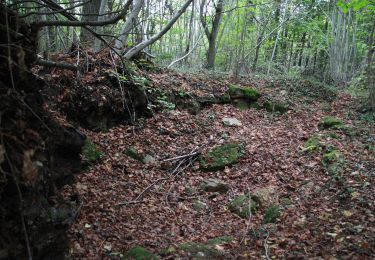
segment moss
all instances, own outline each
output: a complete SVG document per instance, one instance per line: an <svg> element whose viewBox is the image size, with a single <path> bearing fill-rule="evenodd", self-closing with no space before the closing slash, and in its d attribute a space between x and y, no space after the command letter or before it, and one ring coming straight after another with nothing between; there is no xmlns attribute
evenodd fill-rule
<svg viewBox="0 0 375 260"><path fill-rule="evenodd" d="M204 203L198 200L195 200L192 205L195 210L199 212L205 210L207 207L208 206Z"/></svg>
<svg viewBox="0 0 375 260"><path fill-rule="evenodd" d="M229 94L227 93L224 94L220 96L219 95L218 102L218 103L223 104L225 104L230 103L231 99Z"/></svg>
<svg viewBox="0 0 375 260"><path fill-rule="evenodd" d="M259 206L259 200L254 196L253 195L250 199L248 194L243 194L245 195L240 195L234 198L236 199L232 200L228 206L231 211L239 216L243 218L248 218L250 215L250 209L252 214L255 214ZM249 205L251 205L251 208L249 208Z"/></svg>
<svg viewBox="0 0 375 260"><path fill-rule="evenodd" d="M214 148L205 155L201 156L200 161L200 165L202 169L208 171L212 171L221 170L228 166L232 165L237 162L240 157L244 154L242 146L238 144L234 143L228 143L230 144L225 144Z"/></svg>
<svg viewBox="0 0 375 260"><path fill-rule="evenodd" d="M98 160L103 157L103 153L102 152L91 140L87 138L84 143L84 145L82 151L83 158L86 160L90 163L92 163Z"/></svg>
<svg viewBox="0 0 375 260"><path fill-rule="evenodd" d="M229 243L233 241L234 239L234 237L230 236L221 236L223 237L219 237L208 240L208 242L206 243L213 245L218 245L226 243Z"/></svg>
<svg viewBox="0 0 375 260"><path fill-rule="evenodd" d="M280 208L278 205L274 205L266 209L265 214L263 220L264 223L271 223L275 222L277 218L281 215Z"/></svg>
<svg viewBox="0 0 375 260"><path fill-rule="evenodd" d="M331 128L336 129L340 129L344 128L344 123L339 119L330 116L326 116L328 117L325 117L319 122L318 127L322 129L326 129Z"/></svg>
<svg viewBox="0 0 375 260"><path fill-rule="evenodd" d="M129 146L125 152L126 155L136 160L140 161L144 160L143 159L142 155L139 154L134 147L130 146L130 148Z"/></svg>
<svg viewBox="0 0 375 260"><path fill-rule="evenodd" d="M276 112L282 114L288 111L288 105L278 101L266 101L264 104L264 108L269 112Z"/></svg>
<svg viewBox="0 0 375 260"><path fill-rule="evenodd" d="M242 98L246 98L248 100L253 101L257 101L261 95L257 90L252 88L248 87L243 88L235 85L231 85L229 88L229 94L232 99Z"/></svg>
<svg viewBox="0 0 375 260"><path fill-rule="evenodd" d="M136 246L128 251L124 257L124 259L128 259L143 260L151 260L158 259L157 256L148 250L142 247L138 246Z"/></svg>
<svg viewBox="0 0 375 260"><path fill-rule="evenodd" d="M321 149L322 145L321 138L321 136L317 134L315 134L312 136L305 142L304 147L302 151L307 152L313 152L319 149Z"/></svg>
<svg viewBox="0 0 375 260"><path fill-rule="evenodd" d="M288 197L281 197L279 201L281 205L286 206L292 205L292 200Z"/></svg>
<svg viewBox="0 0 375 260"><path fill-rule="evenodd" d="M341 153L341 152L335 149L333 149L333 150L324 154L322 160L323 165L328 166L335 163L342 163L344 161L344 157Z"/></svg>

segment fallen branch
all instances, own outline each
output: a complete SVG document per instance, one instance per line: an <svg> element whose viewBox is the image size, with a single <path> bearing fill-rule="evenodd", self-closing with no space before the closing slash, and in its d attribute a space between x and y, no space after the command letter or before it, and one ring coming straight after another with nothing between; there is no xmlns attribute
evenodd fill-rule
<svg viewBox="0 0 375 260"><path fill-rule="evenodd" d="M144 192L145 193L150 189L156 184L161 181L163 181L168 179L169 178L166 177L158 179L145 188L136 198L130 201L128 201L117 204L117 206L121 206L131 204L142 202L138 200L143 196Z"/></svg>
<svg viewBox="0 0 375 260"><path fill-rule="evenodd" d="M56 62L48 60L39 59L34 62L38 65L40 65L46 67L54 67L58 68L71 70L75 71L79 69L79 66L74 65L69 63L61 62Z"/></svg>

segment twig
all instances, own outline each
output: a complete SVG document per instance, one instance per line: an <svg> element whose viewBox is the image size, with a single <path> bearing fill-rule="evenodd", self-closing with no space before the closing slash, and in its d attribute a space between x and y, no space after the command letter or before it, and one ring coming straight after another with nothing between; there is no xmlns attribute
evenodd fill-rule
<svg viewBox="0 0 375 260"><path fill-rule="evenodd" d="M249 230L251 222L252 217L251 204L251 195L250 190L248 187L249 195L249 201L248 205L249 215L246 228L245 232L240 242L241 245L245 239L246 236Z"/></svg>
<svg viewBox="0 0 375 260"><path fill-rule="evenodd" d="M121 206L125 205L132 204L140 202L139 200L145 192L146 192L150 189L156 184L161 181L167 180L169 178L166 177L158 179L145 188L136 198L131 201L124 202L117 204L117 206Z"/></svg>
<svg viewBox="0 0 375 260"><path fill-rule="evenodd" d="M267 260L270 260L268 249L269 248L267 242L269 236L269 232L266 230L267 231L267 235L264 241L265 255Z"/></svg>

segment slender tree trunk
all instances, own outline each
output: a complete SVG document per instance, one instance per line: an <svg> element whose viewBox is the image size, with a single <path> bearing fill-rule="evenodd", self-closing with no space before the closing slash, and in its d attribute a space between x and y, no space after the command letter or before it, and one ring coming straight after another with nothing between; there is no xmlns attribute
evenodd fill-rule
<svg viewBox="0 0 375 260"><path fill-rule="evenodd" d="M135 24L144 2L143 0L134 0L133 3L133 7L132 11L129 16L126 20L121 30L120 36L116 39L115 44L115 49L120 50L125 46L127 45L127 39L130 32L133 28Z"/></svg>
<svg viewBox="0 0 375 260"><path fill-rule="evenodd" d="M215 8L215 13L214 18L212 22L212 27L210 32L208 28L207 29L207 24L203 13L204 7L206 1L204 0L203 0L200 7L200 14L201 22L204 28L208 42L208 48L206 56L207 56L207 69L214 69L215 64L216 52L216 41L219 29L221 19L222 15L223 7L224 0L218 0L217 4Z"/></svg>
<svg viewBox="0 0 375 260"><path fill-rule="evenodd" d="M107 0L101 0L101 2L99 12L98 21L102 21L105 19L104 15L106 10L107 4ZM101 40L97 38L95 38L93 50L96 53L100 51L101 47ZM103 27L98 27L96 32L100 35L101 34L103 33Z"/></svg>

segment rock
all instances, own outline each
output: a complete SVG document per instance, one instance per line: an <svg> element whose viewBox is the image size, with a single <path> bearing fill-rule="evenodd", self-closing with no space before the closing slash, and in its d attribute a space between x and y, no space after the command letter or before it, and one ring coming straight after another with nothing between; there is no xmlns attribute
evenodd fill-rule
<svg viewBox="0 0 375 260"><path fill-rule="evenodd" d="M192 205L195 210L199 212L205 210L207 208L207 204L198 200L195 200Z"/></svg>
<svg viewBox="0 0 375 260"><path fill-rule="evenodd" d="M280 215L281 215L280 208L278 205L274 205L266 209L263 220L263 223L271 223L275 222Z"/></svg>
<svg viewBox="0 0 375 260"><path fill-rule="evenodd" d="M230 236L221 236L223 237L219 237L208 240L207 243L213 245L220 245L222 244L229 243L235 240L234 237Z"/></svg>
<svg viewBox="0 0 375 260"><path fill-rule="evenodd" d="M269 187L262 188L255 190L253 194L252 195L257 198L258 202L259 200L260 207L265 208L272 206L270 205L275 205L279 203L279 199L277 191L277 188L274 186L267 186Z"/></svg>
<svg viewBox="0 0 375 260"><path fill-rule="evenodd" d="M214 245L208 245L200 243L190 242L179 245L179 248L184 251L188 253L189 257L189 259L217 259L221 257L222 253L218 250L216 249Z"/></svg>
<svg viewBox="0 0 375 260"><path fill-rule="evenodd" d="M142 161L143 158L137 151L134 147L131 146L127 148L125 152L126 155L136 160L141 161Z"/></svg>
<svg viewBox="0 0 375 260"><path fill-rule="evenodd" d="M264 108L269 112L276 112L282 114L288 111L288 104L285 103L280 101L266 101L264 104Z"/></svg>
<svg viewBox="0 0 375 260"><path fill-rule="evenodd" d="M223 145L217 146L212 149L205 154L201 155L200 160L200 167L202 170L209 171L224 170L225 166L229 166L235 164L238 160L244 153L242 145L235 143L229 143Z"/></svg>
<svg viewBox="0 0 375 260"><path fill-rule="evenodd" d="M156 161L154 157L148 154L147 154L142 158L142 162L145 164L154 164Z"/></svg>
<svg viewBox="0 0 375 260"><path fill-rule="evenodd" d="M330 128L337 129L341 129L345 127L344 123L339 119L329 116L327 116L320 120L318 127L321 129L326 129Z"/></svg>
<svg viewBox="0 0 375 260"><path fill-rule="evenodd" d="M243 88L235 85L231 85L228 92L232 100L235 99L245 99L249 101L257 101L261 95L260 94L257 90L252 88L248 87Z"/></svg>
<svg viewBox="0 0 375 260"><path fill-rule="evenodd" d="M242 126L241 120L240 122L237 118L223 118L222 121L224 125L229 126Z"/></svg>
<svg viewBox="0 0 375 260"><path fill-rule="evenodd" d="M250 212L253 214L255 214L259 206L259 202L256 197L252 196L250 198L249 194L244 194L236 197L230 202L228 206L231 211L239 216L243 218L247 218L250 216Z"/></svg>
<svg viewBox="0 0 375 260"><path fill-rule="evenodd" d="M206 180L202 183L201 188L203 191L210 192L217 192L224 193L228 191L229 187L227 184L218 179L214 179L212 178L207 180Z"/></svg>
<svg viewBox="0 0 375 260"><path fill-rule="evenodd" d="M292 205L292 200L288 197L282 197L279 199L279 203L284 206L288 206Z"/></svg>
<svg viewBox="0 0 375 260"><path fill-rule="evenodd" d="M128 259L143 260L154 260L158 259L158 257L148 250L142 247L138 246L131 248L126 254L125 253L124 259Z"/></svg>

